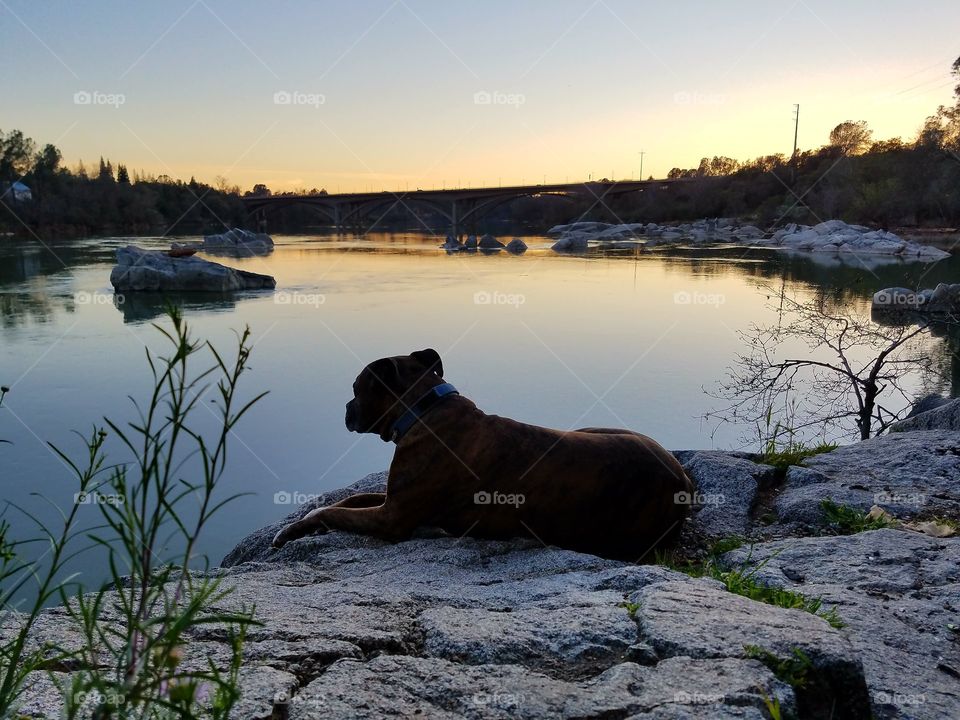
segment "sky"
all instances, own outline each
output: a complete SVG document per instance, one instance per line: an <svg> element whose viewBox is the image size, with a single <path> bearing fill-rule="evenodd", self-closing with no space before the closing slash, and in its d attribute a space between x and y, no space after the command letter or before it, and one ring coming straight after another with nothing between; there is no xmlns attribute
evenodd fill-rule
<svg viewBox="0 0 960 720"><path fill-rule="evenodd" d="M669 3L640 0L382 0L328 1L166 0L162 2L0 0L0 130L20 129L40 143L52 142L62 150L66 164L95 166L101 155L134 170L213 183L218 176L247 189L260 182L277 192L316 187L336 192L572 181L640 176L664 177L672 167L695 167L703 156L724 155L740 159L793 150L794 103L800 104L799 144L802 149L823 146L832 127L845 120L866 120L878 138L913 137L925 117L953 98L950 65L960 54L960 4L954 0L785 0L678 0Z"/></svg>

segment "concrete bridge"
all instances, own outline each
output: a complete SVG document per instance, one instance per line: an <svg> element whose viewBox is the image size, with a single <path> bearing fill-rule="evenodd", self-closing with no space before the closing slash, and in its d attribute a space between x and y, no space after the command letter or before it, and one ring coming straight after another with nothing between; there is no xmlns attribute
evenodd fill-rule
<svg viewBox="0 0 960 720"><path fill-rule="evenodd" d="M554 197L570 201L586 201L589 205L583 216L598 206L604 206L610 199L629 193L657 190L668 190L692 180L686 178L667 180L621 181L606 180L574 183L426 190L301 195L293 194L247 196L241 198L248 212L256 218L261 229L265 229L267 212L297 204L311 206L337 228L338 232L349 230L364 232L371 226L370 218L376 214L383 215L396 207L402 207L413 213L418 208L429 209L444 218L452 235L459 237L467 226L473 225L497 207L521 197Z"/></svg>

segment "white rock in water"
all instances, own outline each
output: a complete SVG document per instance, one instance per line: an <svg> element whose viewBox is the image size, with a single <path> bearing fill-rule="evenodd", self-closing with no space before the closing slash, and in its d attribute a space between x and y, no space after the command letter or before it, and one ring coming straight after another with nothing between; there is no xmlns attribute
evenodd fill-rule
<svg viewBox="0 0 960 720"><path fill-rule="evenodd" d="M734 230L734 235L735 235L741 238L752 239L757 239L762 238L764 234L763 231L756 227L751 225L746 225Z"/></svg>
<svg viewBox="0 0 960 720"><path fill-rule="evenodd" d="M781 246L788 247L796 249L810 249L820 239L820 235L816 231L812 229L800 230L796 232L786 235L781 238Z"/></svg>
<svg viewBox="0 0 960 720"><path fill-rule="evenodd" d="M216 248L223 248L256 251L270 250L275 246L271 237L264 233L257 233L239 228L233 228L223 233L204 236L203 244L205 249Z"/></svg>
<svg viewBox="0 0 960 720"><path fill-rule="evenodd" d="M819 223L812 228L819 234L824 235L848 230L851 228L846 223L840 220L830 220Z"/></svg>
<svg viewBox="0 0 960 720"><path fill-rule="evenodd" d="M242 290L275 288L276 282L273 277L230 268L195 256L174 258L163 251L149 251L131 245L117 250L117 264L111 272L110 280L117 292L145 291L228 292Z"/></svg>

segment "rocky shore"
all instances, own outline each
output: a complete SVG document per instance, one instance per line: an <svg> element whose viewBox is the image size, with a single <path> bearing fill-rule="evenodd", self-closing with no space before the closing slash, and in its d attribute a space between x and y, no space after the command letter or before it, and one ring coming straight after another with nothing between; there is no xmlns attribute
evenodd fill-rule
<svg viewBox="0 0 960 720"><path fill-rule="evenodd" d="M610 224L599 222L583 222L554 226L547 234L559 236L552 249L562 252L581 252L586 250L590 243L614 243L628 241L642 242L647 248L666 243L717 243L780 248L790 250L821 253L893 256L904 259L932 261L949 257L950 253L934 247L906 240L888 231L871 229L861 225L851 225L839 220L825 221L813 226L791 223L770 233L732 219L703 219L697 222L662 226L655 223Z"/></svg>
<svg viewBox="0 0 960 720"><path fill-rule="evenodd" d="M696 578L675 561L641 566L544 546L532 538L498 542L440 536L427 530L397 545L343 532L304 538L273 552L269 542L281 523L262 528L241 541L215 572L236 588L220 609L254 605L263 625L249 633L238 718L634 718L768 718L774 716L808 718L960 718L960 537L935 537L900 524L859 532L832 524L821 503L827 498L855 512L877 507L905 522L936 518L948 536L960 514L960 400L931 403L887 436L837 449L786 469L760 464L748 453L682 450L676 454L698 486L699 510L688 523L677 552L689 562L713 554L718 567L765 586L823 601L817 613L751 600L712 574ZM23 712L32 717L57 717L57 694L47 677L38 677ZM226 658L226 641L213 628L187 647L185 663ZM354 493L383 489L386 474L378 473L299 508L291 518ZM49 610L37 633L69 639L60 610Z"/></svg>

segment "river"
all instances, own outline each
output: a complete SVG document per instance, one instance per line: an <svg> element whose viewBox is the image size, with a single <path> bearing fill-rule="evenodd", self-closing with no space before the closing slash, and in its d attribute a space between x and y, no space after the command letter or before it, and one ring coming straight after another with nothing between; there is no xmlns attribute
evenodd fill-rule
<svg viewBox="0 0 960 720"><path fill-rule="evenodd" d="M255 345L244 393L271 392L235 429L223 492L252 494L233 502L206 531L200 547L215 564L245 533L290 513L296 500L350 483L389 464L392 447L376 437L347 433L342 420L353 380L366 362L431 346L441 352L447 380L488 412L553 427L624 426L649 434L669 448L740 447L745 428L714 428L701 419L716 403L708 394L742 348L737 332L751 324L777 321L762 284L801 298L823 293L863 313L877 288L900 285L929 287L958 276L960 257L929 266L795 255L761 249L676 247L641 253L634 249L594 250L585 256L561 256L550 251L548 237L526 237L530 250L523 256L444 253L437 238L408 232L339 239L322 236L276 236L276 251L264 258L220 259L227 264L277 277L278 292L241 294L230 300L189 298L184 311L194 333L228 352L234 343L233 331L249 325ZM86 432L104 416L121 423L135 418L128 396L143 400L150 386L144 348L161 349L159 305L114 296L108 280L114 250L131 239L108 238L47 243L3 241L0 251L0 384L12 387L0 415L0 451L0 485L4 497L51 520L55 517L33 492L62 507L73 501L74 483L64 465L46 445L49 441L77 456L82 449L72 430ZM91 582L102 572L91 559L75 563ZM30 524L11 510L14 533L27 533ZM165 247L171 238L138 239L145 247ZM111 460L127 459L110 442ZM91 523L97 510L91 506L80 510ZM931 340L931 352L944 352L941 340Z"/></svg>

